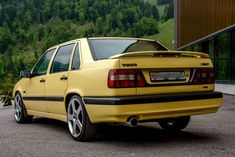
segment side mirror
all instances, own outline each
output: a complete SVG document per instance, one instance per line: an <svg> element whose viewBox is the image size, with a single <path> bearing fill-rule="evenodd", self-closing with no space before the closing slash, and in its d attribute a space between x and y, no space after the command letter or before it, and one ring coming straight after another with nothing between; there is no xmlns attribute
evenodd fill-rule
<svg viewBox="0 0 235 157"><path fill-rule="evenodd" d="M25 70L24 70L20 72L20 78L31 78L31 73L29 71Z"/></svg>

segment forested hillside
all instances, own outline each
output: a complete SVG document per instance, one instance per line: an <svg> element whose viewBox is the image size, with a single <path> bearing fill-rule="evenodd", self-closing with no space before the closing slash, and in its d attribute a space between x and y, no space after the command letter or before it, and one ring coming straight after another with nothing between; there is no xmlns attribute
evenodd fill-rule
<svg viewBox="0 0 235 157"><path fill-rule="evenodd" d="M4 85L4 82L14 82L18 79L19 71L25 69L31 69L33 65L38 58L45 50L51 46L68 40L82 37L103 36L118 36L141 37L153 37L159 33L160 20L162 22L169 20L165 17L169 11L165 9L163 18L160 14L157 5L147 0L66 0L0 0L0 82L0 86ZM13 74L13 80L9 80L11 75L6 74ZM167 5L168 9L171 5Z"/></svg>

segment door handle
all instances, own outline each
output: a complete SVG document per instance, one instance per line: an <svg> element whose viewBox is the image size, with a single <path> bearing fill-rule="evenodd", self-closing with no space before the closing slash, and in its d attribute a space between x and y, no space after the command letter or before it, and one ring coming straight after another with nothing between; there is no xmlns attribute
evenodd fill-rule
<svg viewBox="0 0 235 157"><path fill-rule="evenodd" d="M43 77L40 81L40 83L44 83L45 81L45 79Z"/></svg>
<svg viewBox="0 0 235 157"><path fill-rule="evenodd" d="M60 80L67 80L67 76L63 75L64 76L61 76Z"/></svg>

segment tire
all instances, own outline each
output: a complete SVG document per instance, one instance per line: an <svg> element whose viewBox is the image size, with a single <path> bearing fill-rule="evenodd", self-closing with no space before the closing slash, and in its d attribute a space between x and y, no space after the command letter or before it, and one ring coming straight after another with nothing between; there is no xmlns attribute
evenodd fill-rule
<svg viewBox="0 0 235 157"><path fill-rule="evenodd" d="M163 119L159 121L159 125L160 125L162 129L170 132L176 132L181 130L185 128L186 128L189 123L190 119L190 116L186 116L188 117L171 118L167 119Z"/></svg>
<svg viewBox="0 0 235 157"><path fill-rule="evenodd" d="M69 102L67 109L67 117L68 127L70 134L75 140L80 141L88 141L92 139L96 135L97 129L95 125L91 123L86 111L84 104L80 97L77 96L77 95L73 95L75 96L72 96Z"/></svg>
<svg viewBox="0 0 235 157"><path fill-rule="evenodd" d="M32 116L27 115L27 112L24 104L20 93L18 92L15 96L14 102L14 106L15 110L14 115L16 122L20 124L27 123L31 122L32 120Z"/></svg>

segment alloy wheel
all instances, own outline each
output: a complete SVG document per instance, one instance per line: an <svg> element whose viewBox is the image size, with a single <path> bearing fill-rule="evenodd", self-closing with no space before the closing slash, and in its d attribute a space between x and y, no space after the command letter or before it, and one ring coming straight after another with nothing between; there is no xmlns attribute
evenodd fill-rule
<svg viewBox="0 0 235 157"><path fill-rule="evenodd" d="M14 99L15 103L15 115L14 113L16 121L20 121L20 120L22 116L22 103L20 95L17 94L15 97L15 101Z"/></svg>
<svg viewBox="0 0 235 157"><path fill-rule="evenodd" d="M68 124L69 130L72 135L72 136L76 138L77 137L81 134L83 126L83 110L82 105L77 98L72 98L69 103L68 108L68 113L67 111L68 115L67 114L68 118Z"/></svg>

